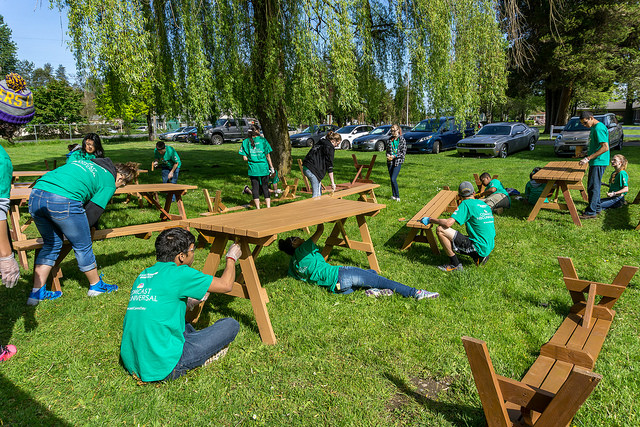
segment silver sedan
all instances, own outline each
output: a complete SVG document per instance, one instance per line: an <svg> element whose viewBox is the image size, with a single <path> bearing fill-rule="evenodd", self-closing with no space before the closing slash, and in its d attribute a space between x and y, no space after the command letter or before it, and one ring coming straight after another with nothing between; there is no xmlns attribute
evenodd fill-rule
<svg viewBox="0 0 640 427"><path fill-rule="evenodd" d="M497 156L504 158L511 154L521 150L534 150L539 137L538 129L529 127L525 124L517 122L502 122L488 124L481 128L477 134L463 139L457 143L457 150L460 155L476 155L481 154L488 155L493 157Z"/></svg>

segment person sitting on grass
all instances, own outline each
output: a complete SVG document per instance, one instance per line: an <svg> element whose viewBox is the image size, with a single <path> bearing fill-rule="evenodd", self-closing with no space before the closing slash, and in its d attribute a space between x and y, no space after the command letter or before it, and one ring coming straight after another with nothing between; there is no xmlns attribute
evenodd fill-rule
<svg viewBox="0 0 640 427"><path fill-rule="evenodd" d="M229 344L234 340L239 330L239 323L231 318L223 318L203 330L197 331L185 319L188 299L205 300L211 292L224 293L231 291L235 278L235 264L241 253L240 245L233 243L226 255L226 266L220 278L205 274L191 267L194 259L195 237L188 231L181 228L171 228L160 233L155 242L157 263L141 272L133 284L128 305L124 319L121 346L121 359L126 370L144 382L175 379L185 374L189 370L205 365L225 355Z"/></svg>
<svg viewBox="0 0 640 427"><path fill-rule="evenodd" d="M154 160L152 163L152 169L156 167L160 166L162 170L162 183L170 183L177 184L181 165L181 161L175 149L170 146L166 146L163 141L157 141L154 153Z"/></svg>
<svg viewBox="0 0 640 427"><path fill-rule="evenodd" d="M420 289L416 289L380 276L373 270L366 270L355 267L337 266L330 265L325 260L316 244L324 229L324 224L319 224L314 234L306 241L298 237L291 237L279 240L279 249L291 256L288 273L292 277L299 280L327 288L331 293L347 294L351 293L357 288L365 288L367 296L389 296L396 292L405 297L411 297L421 300L427 298L437 298L440 294Z"/></svg>
<svg viewBox="0 0 640 427"><path fill-rule="evenodd" d="M470 182L464 181L459 186L458 193L462 200L459 206L450 218L443 219L426 217L422 218L421 222L426 225L431 224L437 224L436 234L445 252L450 259L450 263L438 266L439 269L446 272L463 270L462 264L455 253L467 255L472 257L477 266L484 265L487 261L491 252L494 248L495 234L494 218L490 208L484 201L474 198L474 187ZM456 221L460 225L466 225L469 237L451 228Z"/></svg>
<svg viewBox="0 0 640 427"><path fill-rule="evenodd" d="M615 170L611 175L608 183L601 184L609 187L606 198L601 199L601 208L604 209L618 208L625 204L625 196L629 190L628 184L629 178L626 170L627 160L622 154L617 154L612 157L611 164Z"/></svg>
<svg viewBox="0 0 640 427"><path fill-rule="evenodd" d="M536 204L546 185L546 182L538 182L532 178L541 168L539 167L535 167L530 174L530 181L528 181L525 187L524 200L532 205Z"/></svg>
<svg viewBox="0 0 640 427"><path fill-rule="evenodd" d="M485 197L484 201L491 209L493 213L501 213L503 208L509 208L511 203L509 194L502 184L498 179L492 179L490 173L484 172L479 177L482 183L485 187L485 189L480 196Z"/></svg>

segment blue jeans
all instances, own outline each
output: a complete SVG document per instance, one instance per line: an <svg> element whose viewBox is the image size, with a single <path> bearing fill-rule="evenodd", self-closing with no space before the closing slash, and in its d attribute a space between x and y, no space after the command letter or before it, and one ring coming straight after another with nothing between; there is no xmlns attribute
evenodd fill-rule
<svg viewBox="0 0 640 427"><path fill-rule="evenodd" d="M621 207L624 203L624 199L625 201L624 195L620 195L622 196L609 197L601 199L601 207L604 211L604 209L617 208Z"/></svg>
<svg viewBox="0 0 640 427"><path fill-rule="evenodd" d="M585 215L594 215L600 212L602 208L601 203L601 185L602 179L606 166L589 166L587 189L589 204L587 208L584 212Z"/></svg>
<svg viewBox="0 0 640 427"><path fill-rule="evenodd" d="M390 180L392 189L392 196L398 198L399 198L399 191L397 182L397 178L399 174L402 164L398 164L397 166L394 166L395 161L387 162L388 171L390 176Z"/></svg>
<svg viewBox="0 0 640 427"><path fill-rule="evenodd" d="M169 182L168 176L168 175L171 170L170 168L163 168L161 172L162 172L162 177L163 183L168 183L168 182L175 184L177 184L179 172L180 168L177 168L174 173L172 178Z"/></svg>
<svg viewBox="0 0 640 427"><path fill-rule="evenodd" d="M320 197L322 192L321 189L321 181L316 177L314 173L305 167L303 171L306 177L309 179L312 191L312 197Z"/></svg>
<svg viewBox="0 0 640 427"><path fill-rule="evenodd" d="M209 358L217 353L234 340L239 330L239 323L235 320L231 318L222 318L207 328L197 331L190 323L186 323L184 334L185 341L182 355L173 371L165 378L166 380L179 378L180 376L185 375L187 371L203 365Z"/></svg>
<svg viewBox="0 0 640 427"><path fill-rule="evenodd" d="M75 200L37 189L31 191L29 202L29 212L43 240L43 246L36 257L35 264L54 266L63 244L64 236L68 239L73 248L80 271L86 272L98 267L92 249L91 233L83 204Z"/></svg>
<svg viewBox="0 0 640 427"><path fill-rule="evenodd" d="M367 288L390 289L405 297L412 297L416 294L416 289L391 280L379 275L373 270L366 270L356 267L347 267L343 266L339 268L338 281L340 288L339 293L344 294L348 294L354 291L354 288Z"/></svg>

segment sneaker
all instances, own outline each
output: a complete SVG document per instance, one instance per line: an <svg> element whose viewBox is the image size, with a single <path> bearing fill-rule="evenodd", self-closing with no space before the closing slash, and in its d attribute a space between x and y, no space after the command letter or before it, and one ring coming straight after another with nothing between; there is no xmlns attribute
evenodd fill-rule
<svg viewBox="0 0 640 427"><path fill-rule="evenodd" d="M97 296L104 293L109 293L117 290L119 286L115 285L111 285L106 283L102 280L102 275L100 275L100 279L98 283L91 285L87 293L89 297Z"/></svg>
<svg viewBox="0 0 640 427"><path fill-rule="evenodd" d="M583 214L578 216L580 217L578 218L583 219L593 219L597 218L597 214Z"/></svg>
<svg viewBox="0 0 640 427"><path fill-rule="evenodd" d="M370 297L375 297L375 298L383 296L391 296L394 294L394 290L388 289L370 288L365 291L365 295L369 296Z"/></svg>
<svg viewBox="0 0 640 427"><path fill-rule="evenodd" d="M398 199L394 196L391 196L392 201L393 200L397 200Z"/></svg>
<svg viewBox="0 0 640 427"><path fill-rule="evenodd" d="M463 268L462 264L459 264L456 266L449 264L444 264L446 265L441 265L436 268L441 269L439 270L447 272L456 271L461 271L464 269Z"/></svg>
<svg viewBox="0 0 640 427"><path fill-rule="evenodd" d="M252 195L252 194L251 190L248 185L245 185L245 186L242 193L245 194Z"/></svg>
<svg viewBox="0 0 640 427"><path fill-rule="evenodd" d="M8 345L4 346L0 345L0 361L6 361L10 359L11 357L17 353L17 348L13 345Z"/></svg>
<svg viewBox="0 0 640 427"><path fill-rule="evenodd" d="M439 293L435 292L431 292L423 289L419 289L414 296L417 300L438 298L439 297Z"/></svg>
<svg viewBox="0 0 640 427"><path fill-rule="evenodd" d="M62 291L54 291L56 292L46 290L46 286L42 286L38 291L34 292L30 292L29 297L27 301L27 305L33 306L37 305L40 301L47 300L53 300L58 298L62 296Z"/></svg>
<svg viewBox="0 0 640 427"><path fill-rule="evenodd" d="M221 350L217 353L212 356L208 359L206 360L202 366L206 366L211 363L219 359L220 359L226 355L228 350L228 345Z"/></svg>
<svg viewBox="0 0 640 427"><path fill-rule="evenodd" d="M395 201L400 202L400 198L398 196L397 198L396 196Z"/></svg>
<svg viewBox="0 0 640 427"><path fill-rule="evenodd" d="M476 264L477 266L481 266L485 265L488 259L489 259L489 255L487 255L487 256L476 259Z"/></svg>

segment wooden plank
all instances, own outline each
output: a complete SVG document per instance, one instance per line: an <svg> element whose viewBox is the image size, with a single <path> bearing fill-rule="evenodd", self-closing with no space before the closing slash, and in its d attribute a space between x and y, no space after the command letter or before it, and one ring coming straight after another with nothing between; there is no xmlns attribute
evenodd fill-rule
<svg viewBox="0 0 640 427"><path fill-rule="evenodd" d="M487 422L490 427L497 426L506 426L510 425L509 419L499 383L495 373L487 347L485 342L471 337L464 336L462 339L463 343L483 408Z"/></svg>
<svg viewBox="0 0 640 427"><path fill-rule="evenodd" d="M543 412L555 395L546 391L503 376L497 375L498 382L504 399L507 402L513 403L529 410Z"/></svg>
<svg viewBox="0 0 640 427"><path fill-rule="evenodd" d="M574 365L563 361L557 360L549 372L547 376L543 382L540 386L540 388L547 391L555 394L562 386L566 380L570 373Z"/></svg>
<svg viewBox="0 0 640 427"><path fill-rule="evenodd" d="M617 299L620 297L626 288L625 286L601 283L590 281L564 277L563 279L567 288L569 291L584 292L589 292L590 287L593 286L595 295L605 296Z"/></svg>
<svg viewBox="0 0 640 427"><path fill-rule="evenodd" d="M585 311L585 312L582 318L582 328L590 328L592 320L593 310L595 302L596 293L597 285L591 282L588 289L589 289Z"/></svg>
<svg viewBox="0 0 640 427"><path fill-rule="evenodd" d="M593 356L595 362L598 357L612 323L610 320L596 319L589 336L586 342L583 346L583 351Z"/></svg>
<svg viewBox="0 0 640 427"><path fill-rule="evenodd" d="M553 367L556 361L552 358L544 356L539 356L533 364L525 374L521 381L529 385L539 388L543 383L549 373Z"/></svg>

